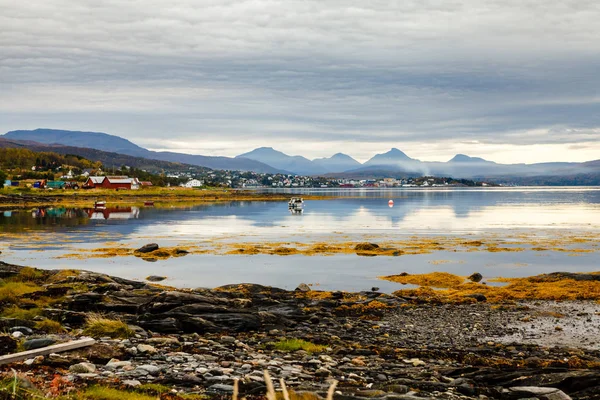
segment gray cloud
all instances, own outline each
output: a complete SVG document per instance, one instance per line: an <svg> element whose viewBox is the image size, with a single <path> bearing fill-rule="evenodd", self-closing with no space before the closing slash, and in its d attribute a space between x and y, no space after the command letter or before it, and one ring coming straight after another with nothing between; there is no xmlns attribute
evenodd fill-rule
<svg viewBox="0 0 600 400"><path fill-rule="evenodd" d="M0 0L0 92L0 130L43 127L103 131L120 135L143 145L159 147L159 139L170 138L163 148L177 147L184 143L202 153L203 146L222 151L231 143L248 148L279 141L311 152L304 141L314 142L311 156L320 156L330 143L344 143L351 155L365 149L360 143L409 145L425 142L474 142L492 145L567 145L569 151L600 149L600 51L599 5L592 1L509 1L483 2L472 0L444 2L436 1L228 1L156 0L140 2L43 0L23 2Z"/></svg>

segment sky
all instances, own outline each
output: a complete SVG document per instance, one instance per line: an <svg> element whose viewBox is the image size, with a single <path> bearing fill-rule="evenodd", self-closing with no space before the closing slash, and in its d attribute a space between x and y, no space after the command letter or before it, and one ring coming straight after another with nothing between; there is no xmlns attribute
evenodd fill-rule
<svg viewBox="0 0 600 400"><path fill-rule="evenodd" d="M458 152L504 163L555 161L584 161L600 159L600 4L594 0L443 0L343 0L214 0L0 0L0 133L18 129L52 128L104 132L124 137L145 148L198 154L234 156L261 146L271 146L286 153L314 158L342 152L362 161L396 146L412 157L426 161L446 161Z"/></svg>

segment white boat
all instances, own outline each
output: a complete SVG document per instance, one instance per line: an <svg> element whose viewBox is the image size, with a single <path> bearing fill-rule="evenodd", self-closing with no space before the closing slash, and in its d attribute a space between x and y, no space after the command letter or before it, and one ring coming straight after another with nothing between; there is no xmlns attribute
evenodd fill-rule
<svg viewBox="0 0 600 400"><path fill-rule="evenodd" d="M289 200L288 205L289 209L303 209L304 205L303 199L299 197L293 197Z"/></svg>

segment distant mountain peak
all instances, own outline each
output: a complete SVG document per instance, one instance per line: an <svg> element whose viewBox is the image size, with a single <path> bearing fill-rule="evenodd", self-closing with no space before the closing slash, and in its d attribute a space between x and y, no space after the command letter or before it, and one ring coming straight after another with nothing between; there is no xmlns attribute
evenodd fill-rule
<svg viewBox="0 0 600 400"><path fill-rule="evenodd" d="M452 159L447 162L452 163L483 163L481 162L488 163L494 163L492 162L479 157L471 157L460 153L455 155Z"/></svg>
<svg viewBox="0 0 600 400"><path fill-rule="evenodd" d="M388 152L376 155L366 162L365 165L387 165L396 164L402 162L412 162L417 160L413 159L397 148L391 148Z"/></svg>

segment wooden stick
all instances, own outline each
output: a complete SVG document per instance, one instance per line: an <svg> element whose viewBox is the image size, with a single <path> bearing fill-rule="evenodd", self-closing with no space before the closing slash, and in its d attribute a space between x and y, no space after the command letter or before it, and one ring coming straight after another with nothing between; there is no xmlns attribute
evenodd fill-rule
<svg viewBox="0 0 600 400"><path fill-rule="evenodd" d="M17 353L0 356L0 365L25 360L33 357L72 350L93 345L96 341L90 337L78 340L49 346Z"/></svg>

